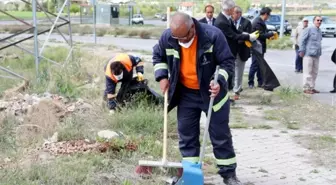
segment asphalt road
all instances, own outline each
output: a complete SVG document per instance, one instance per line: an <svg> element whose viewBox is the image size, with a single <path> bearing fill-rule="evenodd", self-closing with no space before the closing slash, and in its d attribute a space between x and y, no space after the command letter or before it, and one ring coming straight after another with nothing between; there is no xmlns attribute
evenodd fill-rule
<svg viewBox="0 0 336 185"><path fill-rule="evenodd" d="M336 106L336 95L328 93L332 88L332 83L334 76L336 72L336 67L331 61L331 55L335 47L336 38L323 38L322 46L324 50L320 59L320 63L319 72L316 84L316 89L320 90L322 93L313 95L313 99L314 98L324 103ZM294 50L271 50L269 49L265 55L265 59L269 64L280 81L282 86L296 86L302 89L302 74L295 74L294 69L295 54ZM97 37L97 43L102 44L116 45L120 48L128 50L141 50L152 51L152 47L157 43L157 40L149 39L122 38L110 37L105 36L105 37ZM94 43L94 38L89 36L73 36L73 40L77 42L90 43ZM59 35L51 35L51 38L62 41L62 37ZM246 64L245 71L247 73L252 60L248 60ZM1 38L8 36L10 34L1 34L0 37ZM39 39L43 40L47 36L41 35Z"/></svg>
<svg viewBox="0 0 336 185"><path fill-rule="evenodd" d="M167 25L166 24L166 22L159 19L145 19L144 22L145 25L163 26ZM22 25L24 24L20 22L15 20L0 20L0 25L13 25L19 24L17 25ZM119 21L119 25L129 25L129 19L125 18L120 18ZM80 24L80 18L78 17L72 17L71 19L71 23L74 24ZM47 19L38 19L38 23L41 24L41 23L45 23L49 24L51 22ZM24 20L27 22L31 24L33 24L33 21L31 20ZM61 23L61 20L59 20L59 23ZM54 20L56 19L51 19Z"/></svg>

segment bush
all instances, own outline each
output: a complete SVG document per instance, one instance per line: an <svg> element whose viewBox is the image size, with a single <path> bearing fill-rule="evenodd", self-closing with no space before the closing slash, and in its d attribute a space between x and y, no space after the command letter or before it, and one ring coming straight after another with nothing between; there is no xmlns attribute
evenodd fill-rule
<svg viewBox="0 0 336 185"><path fill-rule="evenodd" d="M56 6L53 0L48 0L48 10L49 12L54 13L55 12L55 8Z"/></svg>
<svg viewBox="0 0 336 185"><path fill-rule="evenodd" d="M142 30L140 33L140 37L143 39L150 39L151 37L151 32L150 32L146 30Z"/></svg>
<svg viewBox="0 0 336 185"><path fill-rule="evenodd" d="M71 4L70 8L70 12L73 13L79 13L80 11L80 6L77 4Z"/></svg>

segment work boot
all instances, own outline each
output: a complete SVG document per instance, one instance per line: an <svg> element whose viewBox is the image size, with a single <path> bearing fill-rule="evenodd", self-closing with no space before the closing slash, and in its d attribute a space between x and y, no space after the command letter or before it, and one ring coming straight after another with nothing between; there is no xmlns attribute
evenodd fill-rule
<svg viewBox="0 0 336 185"><path fill-rule="evenodd" d="M242 185L244 184L240 182L236 176L231 176L233 177L224 178L224 183L227 185Z"/></svg>
<svg viewBox="0 0 336 185"><path fill-rule="evenodd" d="M336 93L336 89L335 89L331 91L329 92L331 93Z"/></svg>

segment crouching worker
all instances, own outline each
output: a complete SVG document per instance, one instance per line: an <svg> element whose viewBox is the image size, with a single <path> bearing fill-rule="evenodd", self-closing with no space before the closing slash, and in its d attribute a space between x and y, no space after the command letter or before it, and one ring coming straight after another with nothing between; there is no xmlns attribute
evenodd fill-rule
<svg viewBox="0 0 336 185"><path fill-rule="evenodd" d="M168 91L168 111L177 106L177 113L179 140L179 148L184 160L197 163L200 155L200 119L202 110L207 113L210 100L210 96L215 97L213 111L210 122L209 132L215 158L217 163L218 171L226 185L242 185L236 175L236 155L233 146L229 123L230 101L228 101L228 76L234 72L234 59L224 35L219 29L213 26L199 23L187 14L180 12L176 12L171 18L170 28L164 31L158 43L153 49L153 62L155 74L155 79L160 83L160 87L163 93ZM218 81L218 85L213 85L212 81L217 65L220 66Z"/></svg>
<svg viewBox="0 0 336 185"><path fill-rule="evenodd" d="M106 66L104 67L106 79L106 87L104 95L104 100L106 97L107 103L107 107L111 110L115 110L117 106L117 102L121 102L123 98L124 93L129 87L129 86L133 80L133 69L135 68L137 75L137 81L144 81L143 75L144 71L144 64L140 58L135 56L129 55L124 53L120 53L111 59L110 59ZM122 82L121 87L118 94L116 94L116 87L119 82Z"/></svg>

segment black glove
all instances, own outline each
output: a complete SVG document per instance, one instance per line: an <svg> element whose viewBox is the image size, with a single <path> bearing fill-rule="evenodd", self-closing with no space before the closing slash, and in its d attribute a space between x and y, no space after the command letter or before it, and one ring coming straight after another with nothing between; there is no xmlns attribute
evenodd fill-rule
<svg viewBox="0 0 336 185"><path fill-rule="evenodd" d="M113 98L107 100L107 105L110 110L114 110L116 108L117 104L116 100Z"/></svg>

